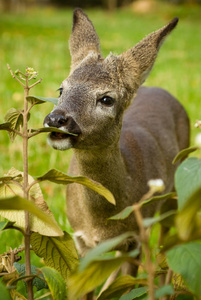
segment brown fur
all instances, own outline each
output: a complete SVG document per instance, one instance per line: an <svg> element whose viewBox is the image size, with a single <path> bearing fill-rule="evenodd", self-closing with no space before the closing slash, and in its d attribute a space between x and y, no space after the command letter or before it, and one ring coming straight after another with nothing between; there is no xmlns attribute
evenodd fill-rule
<svg viewBox="0 0 201 300"><path fill-rule="evenodd" d="M126 231L138 231L135 219L133 215L122 221L106 221L109 217L119 212L127 206L139 201L148 189L147 182L151 179L162 178L166 187L164 193L172 191L174 184L174 174L177 166L172 165L172 160L179 151L189 145L189 123L188 118L183 108L176 99L167 92L159 88L140 87L148 75L152 68L159 49L163 41L176 25L179 20L175 19L166 26L149 35L131 49L118 56L110 55L105 59L101 56L99 40L91 21L81 10L77 9L74 13L74 21L72 33L70 40L70 50L72 58L71 74L62 84L63 91L57 107L46 118L44 122L45 126L56 126L73 133L79 133L78 137L67 137L59 135L50 136L49 141L52 147L61 150L72 148L74 152L69 171L71 175L83 175L99 182L112 192L116 200L116 206L109 203L101 196L95 192L83 186L76 184L69 185L67 189L67 203L68 217L71 225L74 230L78 248L80 255L84 255L88 249L92 248L102 241L118 235ZM155 204L146 208L143 213L146 218L153 215L157 208ZM100 101L105 95L115 99L114 105L109 106L105 105ZM130 241L120 248L126 251L133 245Z"/></svg>

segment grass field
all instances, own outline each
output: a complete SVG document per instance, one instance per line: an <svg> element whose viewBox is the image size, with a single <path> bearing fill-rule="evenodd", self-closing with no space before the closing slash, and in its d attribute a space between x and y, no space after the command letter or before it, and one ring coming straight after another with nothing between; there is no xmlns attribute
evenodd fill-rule
<svg viewBox="0 0 201 300"><path fill-rule="evenodd" d="M87 10L88 14L92 20L100 37L103 55L106 56L111 51L118 54L131 47L146 35L164 25L175 16L181 17L177 28L167 40L162 48L154 68L146 84L165 88L178 98L185 107L191 119L192 137L192 142L198 130L194 128L195 119L201 119L201 101L200 97L201 75L201 53L200 49L201 41L201 6L170 6L159 4L155 10L148 14L137 14L129 8L109 13L102 10ZM60 84L69 73L70 59L67 41L70 35L72 19L72 10L68 9L59 10L51 8L45 9L33 9L23 14L0 14L0 62L1 78L0 91L1 111L0 122L4 123L4 116L10 107L22 108L23 90L16 81L12 78L6 66L8 62L13 70L19 69L23 72L27 66L32 67L39 72L39 77L43 78L43 82L32 90L31 94L47 97L57 97ZM46 144L46 135L42 134L30 140L29 149L29 173L34 176L41 175L51 168L56 168L66 173L71 155L71 151L65 152L59 152L52 149ZM20 137L11 145L6 132L0 132L0 166L1 176L13 166L22 171L22 163L21 152L22 148ZM68 226L65 215L65 187L52 184L43 183L42 187L49 206L64 230ZM33 109L30 124L32 128L42 127L43 119L52 108L52 104L44 104ZM10 237L10 231L6 231L1 237L3 242L0 246L1 253L10 246L15 247L22 243L20 234L14 239Z"/></svg>

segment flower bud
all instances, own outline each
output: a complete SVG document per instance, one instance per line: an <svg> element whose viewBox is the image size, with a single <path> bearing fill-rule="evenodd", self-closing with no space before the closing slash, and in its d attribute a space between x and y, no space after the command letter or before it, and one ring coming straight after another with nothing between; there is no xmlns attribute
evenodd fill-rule
<svg viewBox="0 0 201 300"><path fill-rule="evenodd" d="M162 179L151 179L153 180L149 180L148 183L149 188L155 192L162 192L165 188L165 187L164 183Z"/></svg>

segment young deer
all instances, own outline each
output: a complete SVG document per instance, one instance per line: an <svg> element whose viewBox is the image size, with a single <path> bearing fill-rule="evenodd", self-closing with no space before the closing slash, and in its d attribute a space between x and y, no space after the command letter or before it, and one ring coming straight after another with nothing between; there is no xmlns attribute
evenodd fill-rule
<svg viewBox="0 0 201 300"><path fill-rule="evenodd" d="M76 9L74 13L72 33L70 39L70 51L72 59L71 70L69 77L63 81L60 90L59 104L44 120L44 126L53 126L78 135L74 136L54 132L49 135L48 141L51 146L58 150L66 150L73 147L74 155L71 162L69 172L73 175L81 174L99 182L113 193L116 200L116 206L112 205L97 193L81 185L76 184L68 185L67 192L67 212L70 223L75 232L75 236L79 253L82 257L87 250L96 246L99 242L116 236L126 231L137 231L137 226L133 213L128 219L107 222L108 218L116 214L126 207L139 201L148 190L147 182L151 179L161 178L165 184L164 194L174 189L174 174L177 166L172 165L172 160L179 151L188 146L189 140L189 122L186 112L176 99L163 89L152 87L140 87L152 69L155 60L159 49L165 38L176 26L178 19L174 19L167 25L146 37L134 47L118 56L110 55L104 59L101 54L98 36L91 22L81 9ZM153 215L157 208L155 204L147 207L143 212L144 217L149 217ZM129 240L120 248L125 251L134 247L135 241Z"/></svg>

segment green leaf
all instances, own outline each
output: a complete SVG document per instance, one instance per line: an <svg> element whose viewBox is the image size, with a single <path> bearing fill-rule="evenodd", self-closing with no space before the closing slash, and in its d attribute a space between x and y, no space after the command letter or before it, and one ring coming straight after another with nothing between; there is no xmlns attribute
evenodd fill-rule
<svg viewBox="0 0 201 300"><path fill-rule="evenodd" d="M7 229L13 226L14 223L15 225L15 222L11 222L7 220L5 221L0 221L0 231Z"/></svg>
<svg viewBox="0 0 201 300"><path fill-rule="evenodd" d="M174 290L172 286L170 285L165 285L159 288L159 289L155 291L155 295L156 299L159 299L163 297L168 295L172 295L174 294Z"/></svg>
<svg viewBox="0 0 201 300"><path fill-rule="evenodd" d="M22 176L19 172L19 174L12 176L6 176L0 177L0 182L4 182L13 180L14 178L16 180L18 178L22 178Z"/></svg>
<svg viewBox="0 0 201 300"><path fill-rule="evenodd" d="M198 191L201 187L201 159L193 157L186 159L178 168L175 175L175 186L178 196L178 207L180 210L184 208L189 200L190 197Z"/></svg>
<svg viewBox="0 0 201 300"><path fill-rule="evenodd" d="M33 286L35 286L37 290L38 291L45 288L46 290L48 287L45 281L44 282L44 278L45 277L41 276L43 278L37 277L35 277L32 282ZM14 265L15 268L20 275L21 273L21 276L24 276L26 272L25 268L26 270L25 264L22 264L15 262ZM33 275L37 275L38 273L38 268L36 266L32 265L31 266L31 274Z"/></svg>
<svg viewBox="0 0 201 300"><path fill-rule="evenodd" d="M30 227L31 231L39 232L41 234L50 236L54 236L63 235L63 231L59 227L52 213L49 209L45 201L41 190L39 184L34 181L33 177L28 174L28 180L29 186L35 182L36 184L32 185L29 192L29 199L28 203L34 204L38 211L42 210L46 219L48 223L40 218L33 214L30 214ZM19 171L13 167L8 172L2 179L2 184L0 184L0 198L6 199L4 198L14 197L17 195L21 196L23 193L22 185L23 187L23 172ZM21 210L0 210L0 215L9 220L15 222L17 226L24 228L25 227L24 208ZM9 177L11 179L9 182Z"/></svg>
<svg viewBox="0 0 201 300"><path fill-rule="evenodd" d="M58 132L74 136L77 136L77 134L70 133L59 129L60 128L52 127L42 127L44 128L32 129L31 128L31 133L39 133L37 134L41 133L46 132L44 133L51 132Z"/></svg>
<svg viewBox="0 0 201 300"><path fill-rule="evenodd" d="M119 213L107 219L110 220L121 220L126 218L132 213L134 208L132 207L134 206L128 206Z"/></svg>
<svg viewBox="0 0 201 300"><path fill-rule="evenodd" d="M64 232L64 236L60 237L49 237L43 236L37 233L31 233L31 244L34 251L38 256L44 259L46 265L57 270L64 278L66 280L67 280L71 272L77 267L78 263L78 256L75 247L74 243L70 235Z"/></svg>
<svg viewBox="0 0 201 300"><path fill-rule="evenodd" d="M155 202L169 199L173 198L177 195L176 194L175 192L170 192L172 193L168 193L163 195L155 196L149 199L142 202L142 206L146 206L151 204Z"/></svg>
<svg viewBox="0 0 201 300"><path fill-rule="evenodd" d="M161 201L165 199L169 199L175 197L176 195L176 193L172 192L164 195L156 196L155 196L143 202L142 201L142 206L146 206L153 203L153 202L157 201ZM133 211L133 206L128 206L119 213L109 218L108 220L119 220L127 218Z"/></svg>
<svg viewBox="0 0 201 300"><path fill-rule="evenodd" d="M48 224L52 231L52 234L57 235L61 235L61 230L57 224L53 222L49 215L45 213L41 210L32 202L19 196L12 196L14 197L4 198L0 198L0 210L14 210L18 211L20 210L24 211L24 210L28 211L36 216L43 221ZM17 214L10 215L10 219L9 220L16 222L16 224L20 226L21 224L21 219L24 214L24 213L21 215ZM6 217L3 213L0 212L0 214ZM33 230L32 227L31 225L31 230Z"/></svg>
<svg viewBox="0 0 201 300"><path fill-rule="evenodd" d="M128 260L128 256L119 256L121 257L105 258L100 259L94 261L87 266L87 268L80 272L78 271L70 276L69 281L69 298L73 300L80 296L85 294L91 291L95 288L101 284L109 277L111 273L121 266L121 264Z"/></svg>
<svg viewBox="0 0 201 300"><path fill-rule="evenodd" d="M38 177L37 178L38 181L43 181L48 180L55 183L60 184L65 184L78 183L83 185L95 191L107 199L107 201L114 205L116 203L114 198L111 192L100 184L100 183L94 181L86 177L80 176L70 176L55 169L52 169L42 176Z"/></svg>
<svg viewBox="0 0 201 300"><path fill-rule="evenodd" d="M119 300L132 300L144 295L145 297L147 294L148 288L146 287L142 287L134 289L125 295L121 296Z"/></svg>
<svg viewBox="0 0 201 300"><path fill-rule="evenodd" d="M170 267L175 273L179 273L183 278L190 290L194 293L199 296L201 295L201 287L199 279L201 278L201 244L197 243L193 243L183 244L172 249L167 252L167 260Z"/></svg>
<svg viewBox="0 0 201 300"><path fill-rule="evenodd" d="M181 159L183 159L189 155L191 153L201 148L197 147L193 146L195 147L190 147L183 150L178 153L174 159L172 163L174 164Z"/></svg>
<svg viewBox="0 0 201 300"><path fill-rule="evenodd" d="M175 177L175 184L178 195L178 205L180 211L176 219L176 224L178 232L179 237L184 240L188 241L194 233L200 227L201 230L201 224L198 224L198 212L201 206L201 159L195 158L189 158L182 163L177 170Z"/></svg>
<svg viewBox="0 0 201 300"><path fill-rule="evenodd" d="M66 284L64 279L59 272L52 268L48 267L44 267L40 269L42 272L47 282L53 298L53 300L62 300L67 299L67 295Z"/></svg>
<svg viewBox="0 0 201 300"><path fill-rule="evenodd" d="M58 98L45 97L31 96L27 96L26 98L28 102L35 105L38 104L42 104L46 102L50 102L56 105L58 104Z"/></svg>
<svg viewBox="0 0 201 300"><path fill-rule="evenodd" d="M79 267L79 271L83 271L92 261L98 259L100 255L115 249L116 246L120 244L126 239L130 237L133 237L133 233L132 232L128 232L113 238L105 241L99 244L99 245L92 249L87 252L86 256L82 259ZM139 254L138 252L136 255L136 257L138 253Z"/></svg>
<svg viewBox="0 0 201 300"><path fill-rule="evenodd" d="M9 122L4 123L0 124L0 130L6 130L10 131L11 129L11 123Z"/></svg>
<svg viewBox="0 0 201 300"><path fill-rule="evenodd" d="M201 200L200 202L201 196L201 188L200 190L196 192L193 196L190 197L188 202L186 205L186 207L179 212L176 217L176 226L178 234L180 239L184 241L189 241L195 239L195 236L200 239L201 235L201 227L200 223L198 226L198 220L199 222L198 216L198 212L201 206Z"/></svg>
<svg viewBox="0 0 201 300"><path fill-rule="evenodd" d="M143 219L143 223L144 227L149 227L164 220L168 218L176 215L176 210L173 210L152 218L147 218Z"/></svg>
<svg viewBox="0 0 201 300"><path fill-rule="evenodd" d="M4 284L0 281L0 287L1 299L6 300L11 300L11 297L8 290Z"/></svg>
<svg viewBox="0 0 201 300"><path fill-rule="evenodd" d="M10 129L13 130L18 130L21 124L22 126L23 122L23 115L21 110L13 108L10 108L5 117L5 121L8 123L10 123ZM11 141L13 142L17 134L16 133L12 131L8 131L9 136Z"/></svg>
<svg viewBox="0 0 201 300"><path fill-rule="evenodd" d="M96 299L99 300L105 300L113 298L120 298L120 296L128 290L128 289L133 288L134 285L139 284L146 284L147 282L145 279L135 278L131 276L127 275L126 275L119 277L114 281L112 283L106 290L101 293L101 295Z"/></svg>

